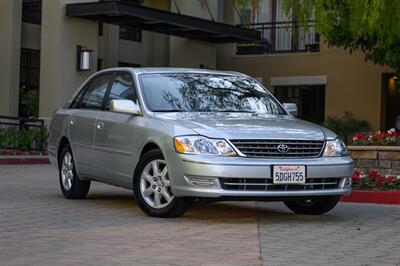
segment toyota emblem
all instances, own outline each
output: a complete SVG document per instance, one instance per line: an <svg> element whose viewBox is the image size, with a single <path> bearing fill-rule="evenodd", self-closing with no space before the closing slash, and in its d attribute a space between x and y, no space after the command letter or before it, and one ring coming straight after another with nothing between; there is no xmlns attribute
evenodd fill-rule
<svg viewBox="0 0 400 266"><path fill-rule="evenodd" d="M281 144L277 146L277 148L278 152L283 153L287 153L289 150L289 146L285 144Z"/></svg>

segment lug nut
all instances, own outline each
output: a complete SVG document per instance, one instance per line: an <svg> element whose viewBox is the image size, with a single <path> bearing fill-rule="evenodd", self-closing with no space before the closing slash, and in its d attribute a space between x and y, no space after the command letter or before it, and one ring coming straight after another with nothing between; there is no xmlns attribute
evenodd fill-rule
<svg viewBox="0 0 400 266"><path fill-rule="evenodd" d="M153 181L157 181L157 178L155 177L153 177Z"/></svg>
<svg viewBox="0 0 400 266"><path fill-rule="evenodd" d="M161 192L161 189L159 188L156 190L159 192Z"/></svg>
<svg viewBox="0 0 400 266"><path fill-rule="evenodd" d="M156 185L153 185L152 188L155 189L156 187Z"/></svg>

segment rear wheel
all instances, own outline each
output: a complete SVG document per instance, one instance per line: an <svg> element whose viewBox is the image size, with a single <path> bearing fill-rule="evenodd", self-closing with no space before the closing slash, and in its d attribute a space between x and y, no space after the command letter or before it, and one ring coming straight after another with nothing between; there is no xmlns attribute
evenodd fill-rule
<svg viewBox="0 0 400 266"><path fill-rule="evenodd" d="M286 201L284 202L287 207L295 213L313 215L320 215L330 211L331 210L336 206L340 198L340 196L322 196L318 197L313 197L298 201Z"/></svg>
<svg viewBox="0 0 400 266"><path fill-rule="evenodd" d="M157 217L169 218L182 216L192 205L193 201L191 198L179 197L174 196L171 187L170 179L168 173L168 167L160 150L151 150L143 155L138 165L134 180L134 192L139 206L148 216Z"/></svg>
<svg viewBox="0 0 400 266"><path fill-rule="evenodd" d="M90 180L80 180L76 173L74 161L70 147L67 143L62 149L59 159L59 178L61 190L65 198L72 199L80 199L85 198L88 193L90 186Z"/></svg>

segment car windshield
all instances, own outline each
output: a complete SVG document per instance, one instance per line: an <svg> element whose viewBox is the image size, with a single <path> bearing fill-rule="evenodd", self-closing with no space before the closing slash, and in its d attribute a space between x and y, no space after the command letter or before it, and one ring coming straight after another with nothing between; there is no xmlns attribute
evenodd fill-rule
<svg viewBox="0 0 400 266"><path fill-rule="evenodd" d="M274 114L287 114L270 93L261 86L253 79L241 76L229 75L189 73L168 73L166 74L144 74L140 75L140 81L145 100L148 107L151 111L158 112L240 112L251 113Z"/></svg>

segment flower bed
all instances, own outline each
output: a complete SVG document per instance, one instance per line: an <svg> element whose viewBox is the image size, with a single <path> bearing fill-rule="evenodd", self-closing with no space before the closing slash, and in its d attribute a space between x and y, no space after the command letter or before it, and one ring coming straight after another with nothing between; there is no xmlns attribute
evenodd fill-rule
<svg viewBox="0 0 400 266"><path fill-rule="evenodd" d="M353 189L360 190L383 191L400 191L400 176L393 176L391 175L383 176L377 171L367 171L366 174L362 174L357 169L352 176L352 185Z"/></svg>
<svg viewBox="0 0 400 266"><path fill-rule="evenodd" d="M385 132L378 131L373 133L364 134L360 132L355 133L353 137L353 145L369 146L370 145L382 146L387 145L396 145L397 142L399 137L399 133L393 128Z"/></svg>
<svg viewBox="0 0 400 266"><path fill-rule="evenodd" d="M351 194L347 196L343 196L341 199L342 202L352 202L367 203L390 204L400 204L400 176L390 176L392 175L383 176L377 171L367 171L366 174L362 174L357 169L352 177L352 186L353 190Z"/></svg>

